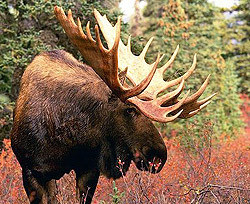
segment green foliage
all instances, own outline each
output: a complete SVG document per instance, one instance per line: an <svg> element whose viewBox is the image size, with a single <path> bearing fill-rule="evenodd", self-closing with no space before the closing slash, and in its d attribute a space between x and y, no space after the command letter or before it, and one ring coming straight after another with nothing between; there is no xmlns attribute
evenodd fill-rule
<svg viewBox="0 0 250 204"><path fill-rule="evenodd" d="M1 143L4 138L8 137L9 132L11 129L13 123L12 114L14 106L14 103L10 101L9 97L3 94L0 94L0 150L1 148Z"/></svg>
<svg viewBox="0 0 250 204"><path fill-rule="evenodd" d="M71 9L75 18L80 17L83 27L90 21L93 35L94 36L93 28L95 23L93 12L93 8L99 10L102 14L106 14L109 19L112 23L115 23L118 15L120 15L118 7L113 7L112 12L104 6L111 7L110 1L72 0L60 1L62 0L32 0L30 1L22 0L16 1L4 0L0 2L0 73L0 93L11 98L14 101L18 95L20 80L25 69L35 56L36 55L44 51L56 49L63 49L73 54L78 59L85 61L81 57L78 52L70 42L54 15L54 6L57 5L61 6L66 11ZM1 128L6 135L2 137L8 137L8 131L12 122L12 120L5 115L1 113L2 110L9 106L9 103L1 103L0 120L3 121ZM127 25L123 25L123 30L127 31ZM118 0L111 1L118 4Z"/></svg>
<svg viewBox="0 0 250 204"><path fill-rule="evenodd" d="M196 128L194 130L197 136L199 135L207 121L213 123L214 138L224 134L234 136L236 131L239 131L242 126L242 122L240 119L240 108L239 110L240 100L237 91L238 80L232 60L225 61L222 55L225 51L223 41L222 29L225 29L226 23L224 16L221 14L219 9L206 1L196 0L183 1L177 0L149 0L146 8L144 12L146 28L144 32L147 39L152 36L155 36L154 44L150 48L148 58L152 60L156 56L158 52L167 53L167 57L162 61L166 62L177 45L180 44L180 50L172 68L167 70L165 77L166 81L178 77L184 74L191 65L191 61L195 53L197 53L197 67L195 72L187 81L185 85L185 90L190 89L193 94L198 89L208 75L211 74L210 83L203 95L203 98L213 93L217 93L210 104L198 114L192 118L188 119L188 123L195 124ZM180 120L167 126L160 125L163 130L178 130L181 135L186 127L186 120Z"/></svg>
<svg viewBox="0 0 250 204"><path fill-rule="evenodd" d="M238 75L240 79L240 82L238 88L241 92L250 95L250 88L249 84L250 78L250 37L250 2L247 0L241 0L238 5L228 10L228 12L235 14L232 18L228 19L228 27L227 32L224 30L224 41L226 45L226 50L223 56L227 59L231 59L234 63Z"/></svg>
<svg viewBox="0 0 250 204"><path fill-rule="evenodd" d="M115 181L113 181L113 194L110 194L110 195L112 199L112 203L115 204L119 204L122 198L124 197L125 193L123 192L121 193L116 186Z"/></svg>
<svg viewBox="0 0 250 204"><path fill-rule="evenodd" d="M92 1L92 3L88 1L76 1L70 0L66 1L52 0L47 0L27 1L21 0L14 3L10 3L6 0L0 2L1 21L0 26L1 26L0 33L0 52L2 53L0 57L0 76L1 82L0 92L11 94L11 79L15 70L20 70L20 74L21 76L25 68L31 61L34 56L43 51L54 49L65 49L74 54L78 59L80 57L63 32L61 27L54 16L53 9L55 5L61 6L67 11L70 7L74 14L82 19L82 24L85 25L89 19L94 25L93 7L94 8L98 9L101 13L106 14L113 23L119 13L116 9L112 13L102 7L101 1Z"/></svg>
<svg viewBox="0 0 250 204"><path fill-rule="evenodd" d="M35 1L30 1L30 3L26 3L22 0L12 4L7 1L1 1L0 6L1 18L0 47L1 56L0 57L0 73L1 85L0 92L4 92L10 94L11 88L11 79L15 69L24 70L25 68L35 55L42 51L49 50L49 43L44 42L42 38L42 33L45 29L44 24L53 18L53 4L59 3L59 1L47 1L43 0Z"/></svg>
<svg viewBox="0 0 250 204"><path fill-rule="evenodd" d="M117 204L121 203L122 198L125 196L125 192L120 192L116 186L116 184L114 180L113 183L113 194L109 194L109 195L112 199L112 204ZM102 200L100 203L101 204L106 204L106 202Z"/></svg>

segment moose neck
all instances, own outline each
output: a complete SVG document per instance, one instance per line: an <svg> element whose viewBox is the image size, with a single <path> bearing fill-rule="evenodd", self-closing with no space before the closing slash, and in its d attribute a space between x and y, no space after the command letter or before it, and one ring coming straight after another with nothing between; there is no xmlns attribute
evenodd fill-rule
<svg viewBox="0 0 250 204"><path fill-rule="evenodd" d="M115 179L119 178L125 174L129 168L132 158L131 150L129 148L125 140L126 136L115 120L115 107L123 106L124 105L119 99L115 100L109 103L108 112L107 118L102 130L103 132L103 136L101 140L102 144L101 143L101 148L99 162L99 166L101 173L105 175L107 178L111 178ZM118 162L119 160L125 163L120 166ZM122 169L122 174L121 172Z"/></svg>

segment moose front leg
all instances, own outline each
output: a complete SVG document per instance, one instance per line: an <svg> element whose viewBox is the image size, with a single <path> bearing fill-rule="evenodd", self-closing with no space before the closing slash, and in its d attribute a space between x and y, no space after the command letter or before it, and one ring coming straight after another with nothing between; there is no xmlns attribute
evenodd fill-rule
<svg viewBox="0 0 250 204"><path fill-rule="evenodd" d="M56 180L54 179L50 180L48 183L47 181L45 188L46 186L47 198L48 204L59 204L59 202L56 197L57 193L58 193L56 184Z"/></svg>
<svg viewBox="0 0 250 204"><path fill-rule="evenodd" d="M33 204L58 204L58 202L56 198L57 189L56 186L56 181L54 180L53 179L47 182L40 182L36 179L32 173L32 171L27 169L23 169L22 173L23 175L23 184L30 203Z"/></svg>
<svg viewBox="0 0 250 204"><path fill-rule="evenodd" d="M90 204L92 200L99 178L100 172L96 170L92 170L94 171L84 172L84 173L76 171L76 186L77 196L80 200L80 203L83 204Z"/></svg>
<svg viewBox="0 0 250 204"><path fill-rule="evenodd" d="M38 181L33 175L31 170L27 169L23 169L22 173L23 179L23 184L27 195L30 203L33 204L43 204L47 203L47 198L46 194L45 185L42 184L38 182Z"/></svg>

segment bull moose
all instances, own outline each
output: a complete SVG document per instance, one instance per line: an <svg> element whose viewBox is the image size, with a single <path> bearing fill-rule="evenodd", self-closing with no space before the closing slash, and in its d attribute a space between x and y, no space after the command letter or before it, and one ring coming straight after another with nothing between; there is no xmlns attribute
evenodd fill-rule
<svg viewBox="0 0 250 204"><path fill-rule="evenodd" d="M190 96L188 91L182 98L178 99L184 87L184 82L194 71L196 64L196 54L194 57L192 66L184 75L171 81L163 81L163 75L166 70L173 62L177 54L179 47L178 46L169 61L161 67L156 68L161 59L159 55L153 64L146 63L144 58L152 39L150 39L139 56L133 55L130 48L130 37L126 47L120 39L121 21L120 16L114 28L109 22L106 17L101 15L96 9L93 13L98 23L95 27L95 41L90 32L90 24L87 24L84 34L79 17L76 24L73 19L71 10L66 16L62 8L55 6L54 11L56 16L70 40L78 49L88 64L83 64L75 59L71 54L61 50L50 51L38 54L24 72L21 82L21 86L14 113L14 122L11 134L11 142L13 150L22 168L23 184L30 203L56 203L56 188L55 179L61 178L64 174L74 170L76 174L76 184L77 194L81 203L91 203L100 173L109 178L117 179L127 172L132 160L138 169L156 173L161 170L167 159L167 150L163 140L151 120L165 123L180 118L188 118L194 115L209 103L214 94L198 102L208 83L209 75L197 92ZM99 26L108 45L108 49L104 47L100 39ZM121 171L116 167L119 160L125 162ZM174 91L169 92L165 90L178 84Z"/></svg>

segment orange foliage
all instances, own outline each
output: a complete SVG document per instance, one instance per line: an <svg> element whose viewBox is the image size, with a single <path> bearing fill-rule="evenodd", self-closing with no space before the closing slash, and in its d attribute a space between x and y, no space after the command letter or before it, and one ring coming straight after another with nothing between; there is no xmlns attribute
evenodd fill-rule
<svg viewBox="0 0 250 204"><path fill-rule="evenodd" d="M4 139L3 142L3 148L0 155L0 200L5 204L23 203L27 203L27 199L25 195L26 195L23 187L22 180L21 172L21 168L15 156L12 151L11 146L10 140L8 139Z"/></svg>
<svg viewBox="0 0 250 204"><path fill-rule="evenodd" d="M184 33L186 32L182 33L182 38L184 39L188 39L190 37L189 33Z"/></svg>
<svg viewBox="0 0 250 204"><path fill-rule="evenodd" d="M234 199L242 199L243 203L249 199L250 177L249 173L250 155L249 156L250 141L246 134L234 140L230 139L224 139L215 146L211 146L209 137L205 138L208 146L200 148L198 144L194 142L193 147L194 151L192 153L187 149L182 147L177 139L171 139L166 142L169 154L167 162L161 173L155 175L145 172L138 171L133 164L130 170L126 176L118 180L116 184L120 192L124 191L127 195L122 198L122 203L136 203L140 200L145 203L149 202L168 203L189 203L194 199L206 194L203 201L211 202L217 199L224 203L228 203ZM0 157L0 198L5 204L12 203L18 204L28 203L24 190L22 186L21 169L11 149L10 140L5 139L3 148ZM58 190L58 200L62 203L76 203L74 173L73 172L65 176L57 182ZM93 203L98 203L103 200L109 203L112 199L109 194L112 194L112 182L102 177L99 182Z"/></svg>
<svg viewBox="0 0 250 204"><path fill-rule="evenodd" d="M158 22L158 23L161 27L164 26L164 22L161 18Z"/></svg>

